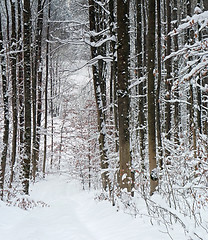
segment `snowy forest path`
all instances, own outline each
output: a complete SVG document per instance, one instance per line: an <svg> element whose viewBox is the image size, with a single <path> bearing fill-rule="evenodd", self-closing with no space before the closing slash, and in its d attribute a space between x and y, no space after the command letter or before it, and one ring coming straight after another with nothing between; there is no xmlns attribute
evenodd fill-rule
<svg viewBox="0 0 208 240"><path fill-rule="evenodd" d="M140 218L136 219L126 214L121 211L117 212L116 209L111 206L109 202L105 201L97 203L94 199L95 191L83 191L81 185L75 180L70 181L68 176L60 175L59 174L48 176L46 180L42 180L32 186L29 199L37 201L40 200L49 205L48 207L37 207L28 211L22 210L16 207L4 207L0 205L0 211L2 216L0 222L0 240L112 240L138 240L142 235L142 239L147 240L157 239L164 240L168 240L167 235L161 233L154 227L150 228L149 224Z"/></svg>
<svg viewBox="0 0 208 240"><path fill-rule="evenodd" d="M78 210L79 210L80 206L79 197L80 196L76 197L78 191L75 190L80 187L78 185L77 187L75 182L67 183L67 181L62 182L62 178L58 177L59 181L55 178L50 179L50 185L43 182L38 185L38 187L33 190L32 196L39 196L45 202L50 205L50 207L41 212L40 220L43 224L43 232L48 235L43 238L41 235L40 239L59 239L78 240L96 240L96 239L86 226L86 225L82 220ZM44 195L40 196L39 194L38 195L39 191ZM34 240L39 240L36 235L36 239L34 236ZM43 189L40 191L40 187Z"/></svg>
<svg viewBox="0 0 208 240"><path fill-rule="evenodd" d="M26 214L24 218L21 219L15 227L14 230L16 233L24 225L24 229L16 239L20 240L24 239L31 240L50 240L54 239L59 240L97 240L89 230L84 222L81 218L81 214L79 214L79 209L81 204L84 204L79 201L79 197L80 196L76 197L78 191L74 190L80 187L76 186L76 182L67 183L66 179L62 177L58 176L54 178L54 176L47 179L49 180L42 181L32 187L31 194L31 198L43 201L50 207L33 209Z"/></svg>

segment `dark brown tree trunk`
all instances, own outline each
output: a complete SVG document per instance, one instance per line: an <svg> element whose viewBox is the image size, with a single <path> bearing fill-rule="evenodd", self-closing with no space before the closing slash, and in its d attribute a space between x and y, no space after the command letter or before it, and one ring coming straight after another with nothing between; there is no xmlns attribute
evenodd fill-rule
<svg viewBox="0 0 208 240"><path fill-rule="evenodd" d="M5 5L6 19L6 25L7 39L7 45L9 45L10 37L10 24L9 26L10 22L10 17L9 16L8 5L7 0L4 0Z"/></svg>
<svg viewBox="0 0 208 240"><path fill-rule="evenodd" d="M96 101L98 121L99 143L101 162L101 168L103 172L102 175L102 181L103 189L106 190L108 186L110 190L110 182L108 176L108 153L106 135L107 134L106 129L106 63L101 59L97 61L99 62L94 64L92 68L93 72L93 80L95 96ZM94 2L94 0L89 0L89 13L90 27L90 31L99 32L103 31L105 28L104 18L104 14L101 7ZM105 45L99 47L95 47L91 46L91 53L92 59L99 55L105 56L106 52ZM101 39L96 37L91 37L91 42L95 42Z"/></svg>
<svg viewBox="0 0 208 240"><path fill-rule="evenodd" d="M194 152L194 156L196 159L197 153L197 147L196 130L195 116L194 103L194 99L193 84L190 78L189 87L189 103L191 103L187 106L189 111L190 117L189 125L190 131L190 142L192 143ZM188 29L187 33L188 39L189 37L189 41L188 43L192 45L193 43L194 45L194 32L192 29ZM192 10L192 1L190 0L187 4L187 15L191 16ZM191 60L191 58L188 59Z"/></svg>
<svg viewBox="0 0 208 240"><path fill-rule="evenodd" d="M113 60L112 58L111 67L110 86L110 104L111 104L110 108L111 114L112 116L110 117L114 118L115 132L115 151L117 152L119 151L118 140L118 120L117 95L117 62L115 54L116 52L116 45L115 41L111 41L111 53ZM110 28L111 36L116 38L115 25L115 13L116 15L115 8L115 2L114 0L110 0L109 2L110 20Z"/></svg>
<svg viewBox="0 0 208 240"><path fill-rule="evenodd" d="M0 175L0 196L3 201L4 191L4 187L5 171L7 159L8 144L9 136L9 108L8 91L8 87L6 75L6 70L5 55L4 57L5 52L3 44L3 38L2 27L1 14L0 17L0 45L1 59L2 87L3 101L4 119L4 123L3 142L3 146L1 156Z"/></svg>
<svg viewBox="0 0 208 240"><path fill-rule="evenodd" d="M160 105L160 92L162 76L162 66L161 47L161 6L161 0L157 0L157 38L158 36L157 43L157 56L158 74L156 94L156 116L157 134L158 153L159 161L159 165L161 169L163 164L162 155L163 155L162 150L162 145L161 128L161 124Z"/></svg>
<svg viewBox="0 0 208 240"><path fill-rule="evenodd" d="M148 6L148 25L147 46L147 53L148 59L147 63L148 85L148 138L149 156L149 160L150 182L150 195L152 195L156 189L158 185L157 173L156 152L156 142L155 109L155 77L154 73L155 63L155 0L150 0Z"/></svg>
<svg viewBox="0 0 208 240"><path fill-rule="evenodd" d="M131 169L131 163L130 142L129 119L130 98L129 97L129 77L130 79L129 70L130 44L129 29L129 1L117 0L117 23L118 31L117 29L118 39L118 53L117 51L118 59L118 91L117 89L118 96L118 108L119 130L119 150L120 172L120 185L121 189L127 189L128 192L131 192L132 188Z"/></svg>
<svg viewBox="0 0 208 240"><path fill-rule="evenodd" d="M48 16L47 29L46 40L47 38L46 47L46 70L45 87L45 121L44 126L45 130L44 139L44 149L43 166L43 177L45 177L46 167L47 149L47 129L48 111L48 90L49 72L49 48L50 30L50 25L49 21L51 16L51 0L49 0L48 5Z"/></svg>
<svg viewBox="0 0 208 240"><path fill-rule="evenodd" d="M18 33L17 37L18 45L18 84L19 104L19 144L20 158L22 162L23 157L23 153L24 151L23 147L24 143L24 91L23 72L23 67L22 60L23 62L22 43L21 41L22 37L22 15L21 0L18 0L18 5L17 3L18 11Z"/></svg>
<svg viewBox="0 0 208 240"><path fill-rule="evenodd" d="M143 21L142 19L143 23L143 75L147 74L146 73L147 65L147 2L144 0L142 0L142 11ZM145 101L144 101L146 104L146 99L144 97ZM144 83L144 87L146 84L147 83ZM146 93L145 90L144 93Z"/></svg>
<svg viewBox="0 0 208 240"><path fill-rule="evenodd" d="M172 67L171 58L169 58L166 62L166 72L167 70L166 79L166 83L165 81L166 89L166 93L165 98L166 102L165 113L165 119L166 137L169 141L170 140L171 134L171 105L170 101L171 97L171 88L172 76L171 78ZM169 34L168 34L171 30L171 7L170 0L166 0L167 14L166 13L167 25L167 39L166 52L166 56L169 56L171 52L171 38ZM166 155L169 155L169 151L167 149L166 151Z"/></svg>
<svg viewBox="0 0 208 240"><path fill-rule="evenodd" d="M174 142L177 144L179 144L179 124L180 120L179 109L179 83L177 79L178 75L178 60L175 60L173 65L174 69L173 73L174 75L174 84L175 82L174 91L175 98L174 109ZM173 17L174 25L173 23L173 28L176 29L178 25L178 19L177 15L178 11L178 5L177 0L174 0ZM174 51L177 52L178 50L178 37L176 34L173 38L174 47Z"/></svg>
<svg viewBox="0 0 208 240"><path fill-rule="evenodd" d="M138 110L139 110L138 114L139 134L140 152L141 160L141 164L142 168L144 168L145 148L145 138L144 140L145 135L144 124L145 124L144 107L145 103L144 98L145 93L144 92L144 79L141 77L145 76L142 74L144 73L143 68L143 57L142 53L143 47L142 48L143 40L142 17L142 2L141 0L137 0L136 2L137 8L137 37L136 46L137 62L138 67L137 72L137 77L140 81L138 89L139 100L138 105Z"/></svg>
<svg viewBox="0 0 208 240"><path fill-rule="evenodd" d="M115 51L116 53L115 44L116 46L115 41L111 41L110 46L110 53L112 57L111 67L110 84L110 111L112 116L113 114L113 106L114 100L113 87L114 89L113 85L116 80L116 66ZM115 25L114 27L115 21L115 16L114 18L115 11L114 2L115 1L111 0L109 2L109 8L110 16L109 21L110 31L111 37L115 36Z"/></svg>
<svg viewBox="0 0 208 240"><path fill-rule="evenodd" d="M12 145L11 164L11 169L9 185L10 189L12 186L12 185L14 174L14 165L16 160L17 142L17 130L18 120L17 115L18 117L17 104L17 94L16 75L17 57L15 52L16 52L17 45L16 38L16 17L15 2L11 1L10 0L11 9L12 23L11 42L11 49L12 53L10 54L11 70L12 93L12 108L13 128Z"/></svg>
<svg viewBox="0 0 208 240"><path fill-rule="evenodd" d="M190 81L190 88L189 92L190 96L190 131L192 135L193 144L194 156L196 159L197 155L197 145L196 141L197 143L196 136L196 125L194 119L194 96L193 89L193 85Z"/></svg>
<svg viewBox="0 0 208 240"><path fill-rule="evenodd" d="M50 61L50 85L51 89L50 90L50 98L51 98L50 102L51 120L51 151L50 158L51 156L50 164L51 170L53 166L54 154L54 114L55 110L54 112L53 95L54 97L53 90L54 86L53 85L53 80L54 76L53 71L53 66L52 57L50 53L51 53L51 47L49 50L50 58L49 63Z"/></svg>
<svg viewBox="0 0 208 240"><path fill-rule="evenodd" d="M23 39L24 61L24 104L25 110L24 118L25 126L24 131L25 129L24 136L24 146L23 167L23 177L22 175L23 190L25 194L29 194L29 178L30 174L31 152L31 72L30 51L31 29L31 17L30 0L24 0L23 9L24 7L23 14Z"/></svg>
<svg viewBox="0 0 208 240"><path fill-rule="evenodd" d="M38 4L37 13L38 16L37 21L36 31L35 42L35 47L34 45L35 50L33 75L32 86L33 111L33 143L32 158L33 168L32 173L33 181L35 181L39 156L40 135L41 117L42 102L41 98L42 92L42 75L41 62L42 40L43 17L43 7L41 3L43 1L39 0L38 0Z"/></svg>

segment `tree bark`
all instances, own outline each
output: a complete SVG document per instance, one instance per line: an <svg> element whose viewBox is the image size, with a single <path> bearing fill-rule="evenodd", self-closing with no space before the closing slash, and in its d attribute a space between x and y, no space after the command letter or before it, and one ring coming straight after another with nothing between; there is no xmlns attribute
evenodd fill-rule
<svg viewBox="0 0 208 240"><path fill-rule="evenodd" d="M3 37L2 28L1 13L0 16L0 52L2 53L1 58L1 62L2 82L2 88L3 100L4 120L4 124L3 143L3 147L1 156L0 175L0 196L3 201L4 191L4 185L5 173L7 158L8 145L9 137L9 107L8 92L8 88L6 74L6 70L5 55L4 57L5 52L3 44Z"/></svg>
<svg viewBox="0 0 208 240"><path fill-rule="evenodd" d="M46 167L47 149L47 129L48 111L48 90L49 72L49 48L50 30L50 25L49 21L51 16L51 0L49 0L48 5L48 16L47 29L46 40L47 38L46 47L46 71L45 88L45 120L44 127L45 131L44 138L44 149L43 166L43 177L45 177Z"/></svg>
<svg viewBox="0 0 208 240"><path fill-rule="evenodd" d="M147 53L148 59L147 63L148 85L148 140L149 156L149 160L150 182L150 195L152 195L156 189L158 185L157 173L156 171L157 167L156 158L156 142L155 121L155 76L153 70L154 72L155 64L155 0L150 0L148 6L148 25L147 46Z"/></svg>
<svg viewBox="0 0 208 240"><path fill-rule="evenodd" d="M116 45L115 41L111 41L111 54L113 59L111 63L111 67L110 86L110 105L111 103L110 109L112 117L113 118L114 116L115 134L115 151L117 152L119 151L118 140L118 113L117 100L118 102L117 95L117 69L116 50ZM115 8L115 4L114 0L110 0L109 2L110 20L109 18L110 24L110 30L111 36L116 38L115 21L115 13L116 15Z"/></svg>
<svg viewBox="0 0 208 240"><path fill-rule="evenodd" d="M145 95L144 90L144 80L141 78L145 75L143 75L143 57L142 53L143 47L142 48L143 40L142 17L142 2L141 0L137 0L136 2L137 8L137 38L136 45L137 63L138 67L137 72L137 78L141 80L140 81L138 89L139 100L138 104L138 108L139 112L138 113L139 133L140 152L141 160L141 165L144 170L145 147L145 132L144 127L145 123L144 108L145 103L144 98Z"/></svg>
<svg viewBox="0 0 208 240"><path fill-rule="evenodd" d="M19 111L18 109L19 115L19 146L20 156L21 162L23 158L24 148L23 150L24 142L24 90L23 71L23 63L22 65L23 57L23 48L21 40L22 38L22 13L21 0L18 0L18 5L17 3L18 11L18 34L17 38L18 42L18 83L19 104Z"/></svg>
<svg viewBox="0 0 208 240"><path fill-rule="evenodd" d="M179 83L177 79L178 75L178 61L176 60L175 59L173 67L174 69L173 73L174 75L175 91L174 89L175 100L176 100L174 104L174 142L177 144L179 144L179 127L180 117L179 104L178 99L179 101ZM178 5L177 0L174 0L173 17L174 22L173 27L175 29L177 28L178 24L178 19L177 15L178 11ZM174 51L177 52L178 50L178 37L176 34L173 38L174 47Z"/></svg>
<svg viewBox="0 0 208 240"><path fill-rule="evenodd" d="M14 2L10 0L11 9L12 23L11 42L11 49L12 53L10 54L11 70L12 93L12 112L13 124L12 143L11 165L11 169L9 185L10 189L12 186L12 185L14 174L14 165L16 160L17 144L17 133L18 119L17 100L17 91L16 78L17 54L15 53L16 51L17 46L16 31L16 17L15 2Z"/></svg>
<svg viewBox="0 0 208 240"><path fill-rule="evenodd" d="M118 31L117 29L118 39L118 53L117 51L118 59L118 108L119 130L119 151L120 173L120 185L121 189L127 189L128 192L131 192L132 188L131 167L130 139L129 122L129 110L130 106L129 89L128 90L129 84L129 66L130 48L129 25L129 1L117 0L117 23Z"/></svg>
<svg viewBox="0 0 208 240"><path fill-rule="evenodd" d="M159 161L159 165L161 169L162 167L163 163L162 154L163 156L162 149L162 145L161 128L161 124L160 105L160 92L162 76L162 66L161 47L161 34L162 36L161 29L161 0L157 0L157 38L158 36L157 43L157 56L158 74L157 84L156 95L156 116L157 134L158 153Z"/></svg>
<svg viewBox="0 0 208 240"><path fill-rule="evenodd" d="M166 72L167 70L166 79L166 83L165 81L166 87L166 93L165 98L166 102L165 113L165 119L166 133L166 137L169 141L170 140L171 134L171 106L170 102L171 96L171 84L172 76L171 78L172 67L171 58L169 58L166 62ZM166 56L169 56L171 52L171 38L169 34L168 34L171 30L171 5L170 0L166 0L167 14L166 13L167 29L167 39L166 52ZM166 151L166 155L169 155L169 151L167 149Z"/></svg>
<svg viewBox="0 0 208 240"><path fill-rule="evenodd" d="M23 177L22 175L23 190L25 194L29 194L29 178L30 174L31 152L31 67L30 56L31 24L31 17L30 0L24 0L23 9L23 39L24 61L24 105L25 109L24 120L25 124L24 129L24 146L23 167Z"/></svg>
<svg viewBox="0 0 208 240"><path fill-rule="evenodd" d="M106 120L106 63L101 59L92 66L93 74L93 80L95 96L96 101L97 113L98 126L99 138L99 143L101 163L101 170L103 171L102 176L102 185L104 190L107 190L108 186L110 191L110 182L108 176L108 153L107 142L106 135L107 137ZM90 27L90 31L95 32L102 32L105 28L104 18L104 14L100 6L96 6L95 0L89 0L89 13ZM99 47L95 47L91 46L91 53L92 59L99 55L105 56L106 52L106 47L107 46L103 45ZM101 39L103 37L101 36L97 37L91 37L91 42L95 42Z"/></svg>
<svg viewBox="0 0 208 240"><path fill-rule="evenodd" d="M35 48L34 65L32 83L32 88L33 110L33 139L32 160L33 166L32 173L33 181L35 181L36 173L38 169L39 152L40 138L41 116L42 102L41 98L42 92L42 76L41 61L42 41L43 19L43 10L42 1L38 0L37 15L38 15L37 22L35 39L35 43L34 50Z"/></svg>

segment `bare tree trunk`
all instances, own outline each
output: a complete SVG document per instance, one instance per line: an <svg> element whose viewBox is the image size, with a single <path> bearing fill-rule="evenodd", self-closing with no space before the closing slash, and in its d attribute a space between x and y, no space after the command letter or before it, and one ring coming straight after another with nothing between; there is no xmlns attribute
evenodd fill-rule
<svg viewBox="0 0 208 240"><path fill-rule="evenodd" d="M18 117L17 104L17 97L16 72L17 57L15 52L16 52L17 45L16 34L16 17L15 2L14 2L10 0L11 9L12 23L11 43L11 49L12 53L10 54L11 70L12 91L12 108L13 128L12 145L11 164L11 169L9 186L11 189L14 175L14 165L16 160L17 142L17 130L18 120L17 115Z"/></svg>
<svg viewBox="0 0 208 240"><path fill-rule="evenodd" d="M119 130L119 150L120 172L120 185L121 189L127 189L128 192L131 192L132 188L131 163L130 143L129 120L130 99L129 96L129 64L130 48L129 25L129 1L117 0L117 23L118 31L117 29L118 39L118 90L118 108Z"/></svg>
<svg viewBox="0 0 208 240"><path fill-rule="evenodd" d="M193 143L194 157L195 159L197 156L197 150L196 135L196 125L194 119L194 99L193 86L191 82L190 83L190 91L189 89L190 97L190 131L192 134Z"/></svg>
<svg viewBox="0 0 208 240"><path fill-rule="evenodd" d="M23 39L24 61L24 101L25 111L24 118L25 122L24 145L23 168L23 174L22 178L23 190L25 194L29 194L29 178L30 174L31 152L31 72L30 51L31 29L31 19L30 0L26 0L28 1L24 1L24 3L23 8L24 6L23 15Z"/></svg>
<svg viewBox="0 0 208 240"><path fill-rule="evenodd" d="M154 0L150 0L149 2L148 9L148 20L147 51L148 60L147 64L148 84L148 138L149 156L149 160L150 182L150 195L152 195L156 189L158 185L157 169L156 156L156 142L155 121L155 77L153 72L155 67L155 2Z"/></svg>
<svg viewBox="0 0 208 240"><path fill-rule="evenodd" d="M179 97L179 84L177 80L178 74L178 62L176 59L174 62L174 73L173 71L174 76L174 80L175 84L174 88L176 89L174 90L175 96L175 100L176 100L174 104L174 140L176 144L179 144L179 122L180 117L179 112L179 101L178 103ZM178 11L178 5L177 0L174 0L173 17L174 22L173 27L175 29L177 28L178 24L178 19L177 15ZM174 51L177 52L178 50L178 37L176 34L173 38L174 47Z"/></svg>
<svg viewBox="0 0 208 240"><path fill-rule="evenodd" d="M171 106L170 102L171 96L171 84L172 76L171 78L172 67L171 58L169 58L166 62L166 72L167 70L166 80L165 85L166 83L166 94L165 98L166 102L165 113L165 119L166 133L166 137L169 141L170 140L171 134ZM167 39L166 52L166 56L169 56L171 52L171 38L169 34L168 34L171 30L171 9L170 0L166 0L167 14L166 13L167 25ZM167 149L166 151L166 155L169 155L169 151Z"/></svg>
<svg viewBox="0 0 208 240"><path fill-rule="evenodd" d="M4 57L5 51L3 45L3 38L2 27L1 14L0 17L0 52L2 53L1 58L1 62L2 82L2 87L3 99L4 119L4 124L3 143L3 147L1 156L0 175L0 196L3 201L4 189L4 184L5 172L7 156L8 145L9 133L9 109L8 92L8 88L6 74L6 70L5 55Z"/></svg>
<svg viewBox="0 0 208 240"><path fill-rule="evenodd" d="M98 63L92 66L93 74L93 80L95 96L96 101L98 121L99 143L101 162L101 168L103 172L102 175L102 185L104 190L107 190L108 186L110 190L110 182L108 176L108 153L106 135L107 134L106 129L106 63L102 60L98 60ZM90 31L99 32L103 31L105 28L104 18L104 14L101 7L96 5L95 0L89 0L89 13L90 27ZM92 59L99 55L104 56L106 53L106 47L102 45L99 47L95 47L91 46L91 53ZM96 37L91 37L91 42L100 40L102 36L98 38Z"/></svg>
<svg viewBox="0 0 208 240"><path fill-rule="evenodd" d="M53 95L53 77L54 79L53 72L53 65L51 53L50 55L50 83L51 87L50 92L50 103L51 107L50 105L51 110L50 108L51 114L51 151L50 158L51 156L50 164L51 170L53 166L54 154L54 112ZM49 53L51 52L49 49Z"/></svg>
<svg viewBox="0 0 208 240"><path fill-rule="evenodd" d="M146 73L147 65L147 16L148 18L147 13L147 2L144 0L142 0L142 11L143 21L142 19L143 23L143 75L147 74ZM146 98L144 98L144 103L146 103ZM144 86L146 86L146 82L144 82ZM144 93L146 93L145 90Z"/></svg>
<svg viewBox="0 0 208 240"><path fill-rule="evenodd" d="M43 7L41 3L43 1L39 0L38 1L38 2L37 15L38 15L37 22L35 40L35 47L34 45L35 53L34 60L33 79L32 83L33 87L32 88L33 110L33 139L32 160L33 166L32 173L33 181L35 181L39 157L40 134L41 119L42 99L41 101L42 89L42 76L41 61L42 39L43 17Z"/></svg>
<svg viewBox="0 0 208 240"><path fill-rule="evenodd" d="M45 88L45 120L44 127L45 131L44 138L44 150L43 167L43 177L45 177L46 166L47 150L47 129L48 111L48 90L49 72L49 50L50 26L49 19L50 21L51 9L50 11L51 5L51 0L49 0L48 7L48 16L47 29L47 33L46 40L47 38L46 47L46 71Z"/></svg>
<svg viewBox="0 0 208 240"><path fill-rule="evenodd" d="M194 114L194 99L193 84L190 79L189 86L189 101L190 105L188 105L188 108L190 116L190 121L189 125L190 129L190 141L192 142L193 146L194 154L195 159L197 155L197 147L196 130L196 126ZM194 31L188 29L188 30L187 34L190 40L190 43L191 45L194 44ZM192 1L190 0L187 4L187 15L191 16L192 6ZM188 59L191 60L191 59L192 58Z"/></svg>
<svg viewBox="0 0 208 240"><path fill-rule="evenodd" d="M19 123L19 150L20 160L22 163L24 148L23 150L24 140L24 92L23 73L23 65L22 60L23 62L22 43L22 11L21 0L18 0L17 5L18 22L17 39L17 43L18 55L17 53L18 71L17 75L18 83L18 101Z"/></svg>
<svg viewBox="0 0 208 240"><path fill-rule="evenodd" d="M159 165L161 169L163 164L162 155L163 155L162 150L162 143L161 130L161 126L160 103L160 93L162 74L162 67L161 48L161 7L161 0L157 0L157 37L158 35L157 44L157 57L158 73L158 77L156 93L156 116L157 134L158 153L159 161Z"/></svg>
<svg viewBox="0 0 208 240"><path fill-rule="evenodd" d="M137 72L137 76L140 81L138 89L139 101L138 105L139 111L138 115L139 129L139 136L140 150L141 162L142 168L144 168L145 148L145 138L144 140L145 135L144 124L145 124L144 107L144 94L145 96L144 89L144 79L141 77L145 76L143 74L143 57L142 53L143 47L142 48L143 40L142 17L142 2L141 0L137 0L136 2L137 8L137 42L136 46L137 62L138 68Z"/></svg>
<svg viewBox="0 0 208 240"><path fill-rule="evenodd" d="M116 52L116 45L115 41L111 41L111 54L113 59L111 63L111 67L110 86L111 86L110 93L110 105L111 103L110 109L112 117L113 118L114 116L115 134L115 151L117 152L119 151L118 140L118 120L117 95L117 62L115 54ZM110 28L111 36L114 37L112 36L116 37L115 26L115 2L114 0L110 0L109 2L110 20Z"/></svg>

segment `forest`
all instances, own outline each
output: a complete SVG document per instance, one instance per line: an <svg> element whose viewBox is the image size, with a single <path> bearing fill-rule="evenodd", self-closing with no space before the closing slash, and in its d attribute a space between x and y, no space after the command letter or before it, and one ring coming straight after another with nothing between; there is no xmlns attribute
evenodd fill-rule
<svg viewBox="0 0 208 240"><path fill-rule="evenodd" d="M98 202L106 201L118 210L122 207L129 215L136 216L140 214L138 201L143 201L151 224L164 224L169 238L177 240L170 235L172 226L176 223L180 225L187 239L208 239L208 68L208 0L0 0L0 104L1 108L0 123L0 202L26 209L35 203L30 198L30 189L34 184L46 180L49 175L57 174L67 174L69 178L78 181L84 191L99 191L96 198ZM28 197L27 205L24 201Z"/></svg>

